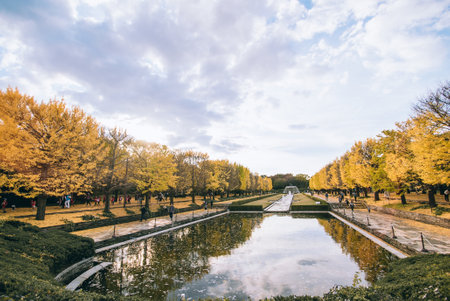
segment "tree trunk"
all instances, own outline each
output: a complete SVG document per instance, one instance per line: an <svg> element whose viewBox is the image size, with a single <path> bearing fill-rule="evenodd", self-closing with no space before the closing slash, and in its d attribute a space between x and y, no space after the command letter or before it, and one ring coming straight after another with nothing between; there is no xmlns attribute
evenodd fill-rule
<svg viewBox="0 0 450 301"><path fill-rule="evenodd" d="M195 192L193 188L191 194L191 199L192 203L195 203Z"/></svg>
<svg viewBox="0 0 450 301"><path fill-rule="evenodd" d="M37 207L36 220L44 220L45 218L45 214L47 197L43 195L39 195L37 201Z"/></svg>
<svg viewBox="0 0 450 301"><path fill-rule="evenodd" d="M126 204L128 195L125 193L123 194L124 196L123 208L126 208Z"/></svg>
<svg viewBox="0 0 450 301"><path fill-rule="evenodd" d="M374 199L375 201L379 201L380 199L379 194L379 190L376 190L374 193Z"/></svg>
<svg viewBox="0 0 450 301"><path fill-rule="evenodd" d="M104 195L106 196L104 209L103 211L107 213L108 213L112 212L110 210L110 195L108 194Z"/></svg>
<svg viewBox="0 0 450 301"><path fill-rule="evenodd" d="M405 195L403 192L401 195L401 202L403 205L407 204Z"/></svg>
<svg viewBox="0 0 450 301"><path fill-rule="evenodd" d="M435 195L434 194L435 190L434 192L434 187L431 186L428 191L428 196L429 206L432 208L436 207Z"/></svg>
<svg viewBox="0 0 450 301"><path fill-rule="evenodd" d="M150 210L150 208L152 196L152 192L149 192L146 196L145 202L144 206L146 207L149 212Z"/></svg>

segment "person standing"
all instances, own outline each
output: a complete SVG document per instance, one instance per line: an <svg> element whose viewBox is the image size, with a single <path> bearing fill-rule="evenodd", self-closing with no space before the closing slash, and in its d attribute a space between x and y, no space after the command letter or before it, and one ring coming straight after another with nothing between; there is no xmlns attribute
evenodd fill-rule
<svg viewBox="0 0 450 301"><path fill-rule="evenodd" d="M449 195L450 193L448 189L447 188L444 192L444 197L445 201L449 202Z"/></svg>
<svg viewBox="0 0 450 301"><path fill-rule="evenodd" d="M34 209L36 208L36 200L33 199L31 202L31 208Z"/></svg>
<svg viewBox="0 0 450 301"><path fill-rule="evenodd" d="M70 208L71 202L71 197L69 194L65 196L65 208Z"/></svg>
<svg viewBox="0 0 450 301"><path fill-rule="evenodd" d="M353 214L354 208L354 204L352 200L350 203L350 208Z"/></svg>
<svg viewBox="0 0 450 301"><path fill-rule="evenodd" d="M327 191L325 194L326 201L328 202L328 196L329 196Z"/></svg>

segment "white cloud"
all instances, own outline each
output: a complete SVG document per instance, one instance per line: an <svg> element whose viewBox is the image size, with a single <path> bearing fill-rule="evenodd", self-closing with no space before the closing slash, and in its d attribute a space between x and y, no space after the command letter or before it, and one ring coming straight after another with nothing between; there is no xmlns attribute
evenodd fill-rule
<svg viewBox="0 0 450 301"><path fill-rule="evenodd" d="M119 125L138 138L168 144L172 147L193 147L210 153L211 157L232 159L250 167L255 172L270 174L280 171L313 173L326 163L338 156L356 140L372 136L409 116L411 102L449 76L449 9L449 0L343 1L320 0L307 7L295 0L211 1L97 1L73 0L68 2L42 1L35 5L18 2L3 2L0 11L0 87L17 86L20 90L44 100L61 97L86 109L108 126ZM291 125L303 125L304 130L294 129Z"/></svg>

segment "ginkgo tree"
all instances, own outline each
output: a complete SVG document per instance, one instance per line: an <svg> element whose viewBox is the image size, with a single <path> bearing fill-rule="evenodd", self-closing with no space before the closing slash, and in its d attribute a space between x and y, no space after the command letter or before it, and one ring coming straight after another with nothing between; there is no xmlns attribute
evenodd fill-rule
<svg viewBox="0 0 450 301"><path fill-rule="evenodd" d="M130 154L128 149L133 141L132 137L128 135L126 131L116 127L106 130L102 136L102 139L105 147L103 149L103 159L98 162L98 166L96 174L96 182L97 190L104 194L105 201L104 212L109 213L110 211L110 198L111 194L116 193L123 188L127 184Z"/></svg>
<svg viewBox="0 0 450 301"><path fill-rule="evenodd" d="M137 191L138 191L145 196L145 206L148 210L150 201L151 194L156 191L164 191L171 187L175 187L176 183L176 164L173 152L170 151L166 146L153 143L149 143L142 141L136 141L132 146L133 166L132 164L131 180L136 186Z"/></svg>
<svg viewBox="0 0 450 301"><path fill-rule="evenodd" d="M26 196L38 198L36 219L41 220L45 219L46 201L49 196L60 196L73 193L86 193L91 191L97 163L101 160L102 152L102 141L100 137L100 129L96 121L77 107L68 108L63 101L53 100L46 102L36 102L33 97L23 95L16 89L9 88L4 92L0 91L0 118L1 122L0 133L0 160L1 168L15 174L12 178L27 186Z"/></svg>
<svg viewBox="0 0 450 301"><path fill-rule="evenodd" d="M450 183L450 82L447 82L436 90L420 100L415 107L415 114L405 122L397 124L397 129L384 131L377 138L368 139L364 142L359 141L354 144L352 148L332 164L328 164L311 177L310 185L311 189L352 189L360 187L366 188L370 186L375 193L375 199L378 200L378 193L381 189L389 191L394 190L401 196L402 204L406 203L405 194L410 187L415 186L428 187L428 195L430 207L436 206L435 195L435 186L448 187ZM337 174L339 170L340 180Z"/></svg>

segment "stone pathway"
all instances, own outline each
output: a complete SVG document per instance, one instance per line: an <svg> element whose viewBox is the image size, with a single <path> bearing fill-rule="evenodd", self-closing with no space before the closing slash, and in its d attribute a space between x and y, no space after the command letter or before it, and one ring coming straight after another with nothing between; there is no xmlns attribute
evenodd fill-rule
<svg viewBox="0 0 450 301"><path fill-rule="evenodd" d="M266 208L264 211L267 212L288 212L290 208L291 202L292 204L293 194L288 194L283 196L282 197L282 198Z"/></svg>
<svg viewBox="0 0 450 301"><path fill-rule="evenodd" d="M450 229L438 226L431 225L409 219L397 217L392 215L379 212L374 212L373 209L370 213L365 209L354 210L353 216L356 220L367 225L370 224L368 227L388 236L393 237L392 228L393 226L395 236L397 241L418 251L422 250L421 232L423 234L425 249L429 251L446 254L450 254ZM351 218L352 216L351 210L349 208L336 210L342 214L345 212L346 216ZM331 203L336 203L339 201L335 198L330 196L328 201ZM315 196L325 200L325 198L321 195L315 195Z"/></svg>
<svg viewBox="0 0 450 301"><path fill-rule="evenodd" d="M114 226L108 226L72 232L74 234L81 236L90 237L96 242L101 241L112 238L116 235L116 237L147 230L171 224L170 216L163 216L159 217L145 220L141 222L137 221L126 223L118 224ZM193 211L175 214L173 218L173 222L180 221L184 221L193 219L194 217L197 218L200 216L204 216L221 211L224 209L214 208L206 210L202 209Z"/></svg>
<svg viewBox="0 0 450 301"><path fill-rule="evenodd" d="M372 211L370 213L366 210L355 210L352 215L351 209L339 209L338 212L342 214L345 212L346 216L354 219L361 223L368 225L368 227L388 236L392 237L395 235L397 241L418 251L422 250L421 232L423 234L424 240L424 245L426 250L433 251L439 253L450 254L450 229L426 224L419 222L390 215Z"/></svg>

